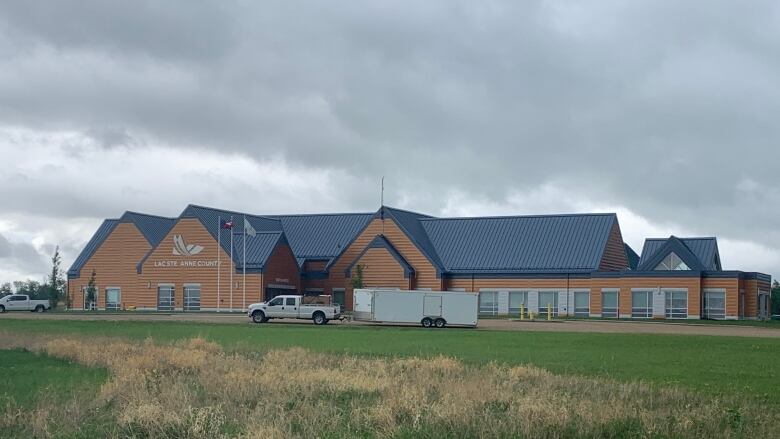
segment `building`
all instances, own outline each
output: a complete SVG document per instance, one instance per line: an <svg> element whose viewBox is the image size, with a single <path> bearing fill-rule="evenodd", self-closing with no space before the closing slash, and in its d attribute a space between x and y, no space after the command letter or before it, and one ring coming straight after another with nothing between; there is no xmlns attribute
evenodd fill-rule
<svg viewBox="0 0 780 439"><path fill-rule="evenodd" d="M770 275L722 269L716 238L647 238L640 255L624 243L616 214L589 214L454 218L439 218L385 206L372 213L282 215L262 216L189 205L176 219L129 212L116 219L105 220L68 271L68 291L74 308L203 311L240 311L251 303L282 294L331 295L335 301L351 309L352 280L360 269L365 287L480 292L479 306L481 315L518 315L521 308L534 313L601 318L746 319L768 317ZM87 284L93 273L98 294L96 304L85 303ZM255 234L244 236L244 222Z"/></svg>

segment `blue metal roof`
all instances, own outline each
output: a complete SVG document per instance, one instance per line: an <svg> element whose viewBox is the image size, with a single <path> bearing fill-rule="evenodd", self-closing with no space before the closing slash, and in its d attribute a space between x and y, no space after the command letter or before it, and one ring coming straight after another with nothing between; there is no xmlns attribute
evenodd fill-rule
<svg viewBox="0 0 780 439"><path fill-rule="evenodd" d="M306 259L329 259L339 254L363 229L371 219L373 214L369 213L349 213L345 214L317 214L295 215L273 215L268 217L281 221L282 227L293 251L301 266Z"/></svg>
<svg viewBox="0 0 780 439"><path fill-rule="evenodd" d="M440 272L444 270L444 266L426 230L420 221L434 218L433 217L415 212L384 206L374 216L380 216L384 214L394 220L410 239L414 243L436 268Z"/></svg>
<svg viewBox="0 0 780 439"><path fill-rule="evenodd" d="M246 243L246 267L247 271L258 271L263 269L277 244L281 242L286 243L283 232L259 232L253 237L248 235ZM242 234L236 233L233 240L233 253L235 262L236 270L240 272L243 268L243 241L244 237Z"/></svg>
<svg viewBox="0 0 780 439"><path fill-rule="evenodd" d="M233 232L240 233L243 231L243 217L247 220L257 232L266 232L268 231L279 232L283 231L281 222L279 220L266 217L225 210L218 209L195 205L188 205L181 214L179 218L195 218L199 220L215 240L219 240L221 246L225 252L230 253L230 229L222 229L219 224L220 217L223 222L232 218L234 222ZM219 230L219 238L217 234Z"/></svg>
<svg viewBox="0 0 780 439"><path fill-rule="evenodd" d="M541 273L593 271L598 269L612 226L617 220L616 214L580 214L568 215L421 219L421 223L445 268L448 273L470 273L481 272L514 273L530 272Z"/></svg>
<svg viewBox="0 0 780 439"><path fill-rule="evenodd" d="M170 218L146 214L136 212L126 211L119 220L120 223L129 222L133 223L139 230L149 243L153 247L157 246L167 234L176 222L176 218Z"/></svg>
<svg viewBox="0 0 780 439"><path fill-rule="evenodd" d="M678 238L690 252L694 254L703 269L717 271L722 269L716 237L695 237L693 238ZM638 266L639 269L653 270L656 266L648 267L650 261L655 255L671 238L650 238L645 240Z"/></svg>
<svg viewBox="0 0 780 439"><path fill-rule="evenodd" d="M68 278L79 278L81 269L110 234L114 230L115 226L119 223L119 219L106 219L103 222L73 263L67 273Z"/></svg>

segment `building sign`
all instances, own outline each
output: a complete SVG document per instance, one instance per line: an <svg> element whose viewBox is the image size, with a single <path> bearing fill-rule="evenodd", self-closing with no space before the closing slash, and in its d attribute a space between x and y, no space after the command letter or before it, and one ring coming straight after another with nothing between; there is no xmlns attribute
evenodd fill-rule
<svg viewBox="0 0 780 439"><path fill-rule="evenodd" d="M205 247L198 245L187 245L183 239L181 235L173 235L173 245L174 243L172 254L178 256L193 256L199 254Z"/></svg>
<svg viewBox="0 0 780 439"><path fill-rule="evenodd" d="M275 281L281 283L289 283L289 279L285 278L276 278Z"/></svg>
<svg viewBox="0 0 780 439"><path fill-rule="evenodd" d="M217 260L160 260L154 262L154 267L166 267L175 268L177 267L186 268L217 267L219 263Z"/></svg>

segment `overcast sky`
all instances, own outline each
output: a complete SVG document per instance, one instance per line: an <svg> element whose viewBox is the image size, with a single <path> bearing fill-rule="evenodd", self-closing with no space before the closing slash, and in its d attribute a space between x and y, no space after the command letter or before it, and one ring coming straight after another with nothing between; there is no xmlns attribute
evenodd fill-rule
<svg viewBox="0 0 780 439"><path fill-rule="evenodd" d="M60 244L66 269L104 218L120 216L126 209L176 217L189 202L262 214L308 212L373 211L379 207L379 176L386 175L385 204L445 216L617 211L625 240L639 252L645 237L718 236L724 268L780 274L780 56L780 3L773 1L533 1L300 2L296 1L129 1L82 0L46 2L3 0L0 11L0 282L45 275L54 246Z"/></svg>

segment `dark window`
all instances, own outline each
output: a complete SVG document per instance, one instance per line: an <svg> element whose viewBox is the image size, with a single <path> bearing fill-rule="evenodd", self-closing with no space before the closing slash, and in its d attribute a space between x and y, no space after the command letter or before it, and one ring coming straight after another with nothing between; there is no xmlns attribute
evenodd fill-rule
<svg viewBox="0 0 780 439"><path fill-rule="evenodd" d="M296 301L296 299L291 297L287 298L286 299L286 305L289 306L294 306Z"/></svg>

